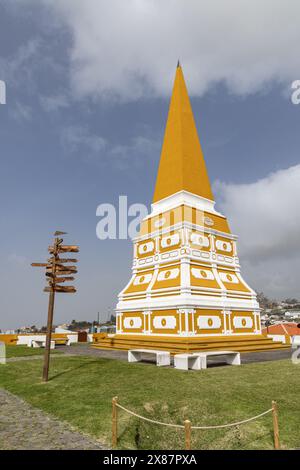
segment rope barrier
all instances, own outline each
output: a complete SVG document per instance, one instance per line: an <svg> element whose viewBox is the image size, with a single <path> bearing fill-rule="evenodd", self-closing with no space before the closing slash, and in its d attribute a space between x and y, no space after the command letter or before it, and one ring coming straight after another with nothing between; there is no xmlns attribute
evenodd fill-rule
<svg viewBox="0 0 300 470"><path fill-rule="evenodd" d="M207 426L192 426L192 429L211 429L224 428L236 426L255 420L273 411L271 407L270 409L260 414L250 418L238 422L221 425Z"/></svg>
<svg viewBox="0 0 300 470"><path fill-rule="evenodd" d="M272 401L272 408L269 409L257 415L237 422L218 425L202 426L192 426L190 420L185 420L183 425L162 422L149 418L143 416L130 410L118 403L118 397L112 397L112 447L116 449L118 438L118 417L117 408L118 408L135 417L150 423L173 428L184 429L185 441L185 450L191 450L191 433L192 429L197 430L219 429L237 426L256 420L269 413L272 413L273 421L274 445L275 450L280 448L278 421L278 414L276 401Z"/></svg>
<svg viewBox="0 0 300 470"><path fill-rule="evenodd" d="M184 426L183 425L179 425L167 423L160 422L149 418L144 417L130 410L129 410L117 403L116 406L121 409L134 416L141 419L152 423L170 427L180 428L184 428Z"/></svg>
<svg viewBox="0 0 300 470"><path fill-rule="evenodd" d="M191 426L191 429L217 429L231 427L240 425L257 419L271 412L272 412L272 408L271 408L266 411L260 414L255 416L238 422L225 424L221 425L201 426ZM162 422L150 419L140 415L130 410L129 410L118 403L116 403L116 406L129 414L130 414L140 419L156 424L171 427L180 428L184 428L184 426L175 424L167 423Z"/></svg>

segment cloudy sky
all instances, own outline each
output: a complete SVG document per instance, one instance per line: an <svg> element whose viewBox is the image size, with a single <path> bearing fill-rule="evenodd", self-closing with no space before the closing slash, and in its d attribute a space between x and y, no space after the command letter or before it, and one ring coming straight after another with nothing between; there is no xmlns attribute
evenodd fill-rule
<svg viewBox="0 0 300 470"><path fill-rule="evenodd" d="M7 83L7 104L0 106L0 202L1 243L0 248L0 328L5 329L30 324L44 325L47 303L42 272L29 266L31 261L45 260L51 233L58 228L69 232L67 242L79 244L81 249L76 295L58 297L55 322L85 319L107 318L115 307L117 294L129 279L132 252L130 240L99 241L96 236L96 207L102 203L116 204L120 195L128 195L128 204L143 203L150 206L176 64L179 57L182 64L207 164L217 201L217 208L228 216L233 231L239 235L239 250L244 278L256 289L276 298L299 296L300 240L299 234L300 176L300 106L291 103L291 83L300 78L300 56L297 52L300 36L299 22L300 6L299 1L257 0L163 0L0 0L0 79Z"/></svg>

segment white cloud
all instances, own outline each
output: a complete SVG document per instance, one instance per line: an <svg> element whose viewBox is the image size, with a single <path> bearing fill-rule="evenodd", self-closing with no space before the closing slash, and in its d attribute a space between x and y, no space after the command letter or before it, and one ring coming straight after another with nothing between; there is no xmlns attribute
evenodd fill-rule
<svg viewBox="0 0 300 470"><path fill-rule="evenodd" d="M61 130L60 140L66 153L71 154L78 153L84 158L93 158L104 165L108 163L118 170L125 171L129 169L133 166L138 166L145 163L144 158L150 158L159 151L159 145L156 139L149 138L144 136L135 136L126 143L115 144L100 136L89 131L88 127L80 126L68 126Z"/></svg>
<svg viewBox="0 0 300 470"><path fill-rule="evenodd" d="M69 105L69 101L66 95L60 94L56 94L58 95L40 96L40 102L42 107L46 112L50 112L59 110L59 109L68 107Z"/></svg>
<svg viewBox="0 0 300 470"><path fill-rule="evenodd" d="M300 164L287 169L278 171L256 182L248 184L226 184L218 182L215 185L215 191L218 197L220 210L227 216L233 232L239 236L238 249L242 264L242 272L247 274L246 279L258 290L265 290L275 297L298 294L300 286L299 277L300 255L300 220L299 216L300 198Z"/></svg>
<svg viewBox="0 0 300 470"><path fill-rule="evenodd" d="M157 139L153 140L154 139L142 136L136 136L130 140L128 144L111 145L109 149L109 159L113 162L114 166L120 170L127 170L134 166L144 166L145 162L144 158L150 158L157 155L160 146L158 143Z"/></svg>
<svg viewBox="0 0 300 470"><path fill-rule="evenodd" d="M16 101L14 105L11 107L9 109L10 116L17 121L30 121L32 118L32 108L24 103L22 103L18 101Z"/></svg>
<svg viewBox="0 0 300 470"><path fill-rule="evenodd" d="M300 4L298 0L291 0L287 3L280 0L228 0L224 1L216 0L203 1L195 0L109 0L61 0L57 2L43 0L45 4L56 12L56 17L63 21L72 32L73 44L70 50L72 86L78 96L115 97L122 100L132 100L144 96L169 95L175 67L178 57L182 61L191 94L200 95L210 87L223 80L232 92L241 94L255 92L262 89L272 81L287 83L299 78L300 58L296 47L300 40L300 30L299 26Z"/></svg>
<svg viewBox="0 0 300 470"><path fill-rule="evenodd" d="M100 136L90 133L86 127L78 126L68 126L63 129L61 133L61 141L63 146L68 152L73 153L79 150L86 150L90 153L94 154L95 153L101 153L105 149L106 145L106 140Z"/></svg>
<svg viewBox="0 0 300 470"><path fill-rule="evenodd" d="M13 55L4 59L0 57L0 69L2 77L6 80L8 87L14 84L19 84L24 87L26 83L32 82L33 70L36 63L36 59L39 53L41 44L39 40L35 38L29 40L25 43L20 46Z"/></svg>

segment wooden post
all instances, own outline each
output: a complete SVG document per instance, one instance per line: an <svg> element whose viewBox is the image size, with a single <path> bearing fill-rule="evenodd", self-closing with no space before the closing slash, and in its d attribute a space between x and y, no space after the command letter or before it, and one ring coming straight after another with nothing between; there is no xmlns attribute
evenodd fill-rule
<svg viewBox="0 0 300 470"><path fill-rule="evenodd" d="M55 292L53 287L52 290L49 295L48 313L47 326L46 340L45 349L44 359L43 374L43 381L46 382L48 381L49 367L50 358L51 338L52 330L53 318L54 306Z"/></svg>
<svg viewBox="0 0 300 470"><path fill-rule="evenodd" d="M66 253L71 252L79 252L79 247L74 245L60 245L63 243L63 239L59 238L58 236L66 234L66 232L56 231L54 234L55 237L53 245L48 247L48 252L52 255L46 263L31 263L31 266L36 267L42 267L46 268L46 278L48 282L48 286L44 288L44 292L49 292L49 294L46 339L42 379L45 383L48 381L50 358L51 341L55 296L55 292L66 293L75 293L76 289L72 286L61 285L58 283L62 282L74 280L73 274L77 273L76 266L65 266L64 263L77 262L77 259L69 258L60 258L59 255L60 252Z"/></svg>
<svg viewBox="0 0 300 470"><path fill-rule="evenodd" d="M116 448L117 444L118 430L118 425L117 420L118 416L117 407L117 403L118 397L113 397L112 400L112 447L113 449Z"/></svg>
<svg viewBox="0 0 300 470"><path fill-rule="evenodd" d="M43 381L46 382L48 381L49 369L50 355L51 343L51 339L53 320L54 305L55 295L55 282L54 280L52 285L51 290L49 294L48 313L47 324L46 341L45 348L44 362L43 371ZM53 250L54 260L52 264L52 275L55 276L56 270L56 263L58 243L59 239L56 238L54 243Z"/></svg>
<svg viewBox="0 0 300 470"><path fill-rule="evenodd" d="M189 420L185 420L184 422L185 434L185 450L191 450L191 423Z"/></svg>
<svg viewBox="0 0 300 470"><path fill-rule="evenodd" d="M273 420L274 438L274 447L276 450L280 449L279 431L278 422L278 412L277 405L276 401L272 401L272 414Z"/></svg>

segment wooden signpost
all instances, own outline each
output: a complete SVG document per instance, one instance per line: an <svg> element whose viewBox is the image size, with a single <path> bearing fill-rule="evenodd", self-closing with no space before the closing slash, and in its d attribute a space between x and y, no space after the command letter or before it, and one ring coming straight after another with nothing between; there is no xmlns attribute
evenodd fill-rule
<svg viewBox="0 0 300 470"><path fill-rule="evenodd" d="M32 263L31 266L36 267L44 267L46 270L46 279L49 285L44 288L44 292L49 292L47 327L45 351L43 371L43 381L48 382L50 351L54 307L55 293L75 293L76 289L72 286L61 285L59 284L74 280L73 275L77 273L77 269L76 266L65 265L65 263L76 263L78 259L70 258L60 258L60 253L66 253L70 252L75 253L79 252L79 247L75 245L63 245L63 239L58 237L67 233L58 231L54 235L55 237L53 245L48 247L48 251L51 255L51 258L47 259L47 263Z"/></svg>

